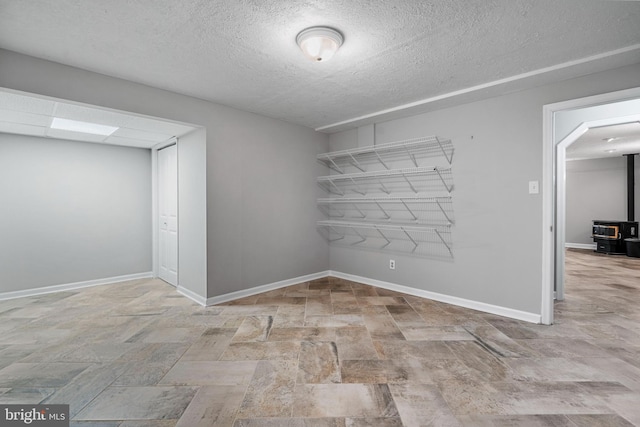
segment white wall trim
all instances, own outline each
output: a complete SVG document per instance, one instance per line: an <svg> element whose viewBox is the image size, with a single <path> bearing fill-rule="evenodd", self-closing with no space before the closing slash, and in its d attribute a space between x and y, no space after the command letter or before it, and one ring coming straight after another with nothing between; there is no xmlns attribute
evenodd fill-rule
<svg viewBox="0 0 640 427"><path fill-rule="evenodd" d="M597 246L595 243L583 244L585 243L567 243L569 242L565 243L565 248L580 249L592 250L596 250Z"/></svg>
<svg viewBox="0 0 640 427"><path fill-rule="evenodd" d="M207 299L204 297L190 290L185 288L178 285L176 288L177 292L197 303L200 305L204 306L208 305L207 303Z"/></svg>
<svg viewBox="0 0 640 427"><path fill-rule="evenodd" d="M79 282L49 286L24 290L0 293L0 300L6 300L25 297L72 290L96 286L116 283L134 280L152 278L154 273L150 272L142 272L144 273L139 273L112 277Z"/></svg>
<svg viewBox="0 0 640 427"><path fill-rule="evenodd" d="M541 322L541 318L540 314L532 313L466 299L448 295L427 291L406 286L378 280L334 271L329 271L331 276L386 289L445 303L501 316L537 324Z"/></svg>
<svg viewBox="0 0 640 427"><path fill-rule="evenodd" d="M307 275L268 284L258 286L209 298L206 301L206 306L218 304L257 294L297 284L330 276L330 271L324 271Z"/></svg>
<svg viewBox="0 0 640 427"><path fill-rule="evenodd" d="M151 173L152 195L152 211L151 213L152 217L151 221L152 233L152 245L151 249L152 255L152 273L154 278L157 278L159 274L159 256L158 247L159 243L158 220L158 181L157 177L158 173L157 147L153 147L151 150L151 155L152 169Z"/></svg>
<svg viewBox="0 0 640 427"><path fill-rule="evenodd" d="M555 201L556 175L555 166L556 160L555 145L554 112L556 111L554 105L544 105L543 110L543 145L542 149L543 155L542 182L542 266L541 303L541 323L550 326L553 322L554 299L555 253Z"/></svg>

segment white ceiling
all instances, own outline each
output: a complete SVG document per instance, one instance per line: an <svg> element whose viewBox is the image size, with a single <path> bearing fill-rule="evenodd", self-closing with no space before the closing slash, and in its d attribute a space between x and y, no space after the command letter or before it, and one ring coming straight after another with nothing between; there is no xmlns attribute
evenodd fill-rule
<svg viewBox="0 0 640 427"><path fill-rule="evenodd" d="M201 98L330 132L368 122L378 113L377 120L393 117L396 107L412 104L409 113L525 88L640 61L640 1L569 0L467 0L423 1L315 0L299 1L267 0L0 0L0 47L41 58ZM344 33L346 43L331 61L315 64L304 57L295 44L295 35L305 27L328 24Z"/></svg>
<svg viewBox="0 0 640 427"><path fill-rule="evenodd" d="M610 157L619 157L625 154L640 153L640 122L625 124L595 128L590 129L567 148L566 152L567 160L575 160L590 159ZM610 138L614 138L612 141L606 141Z"/></svg>
<svg viewBox="0 0 640 427"><path fill-rule="evenodd" d="M0 90L0 132L61 139L100 143L133 147L150 148L159 143L167 141L173 137L179 137L196 129L187 125L93 107L50 99L36 97ZM104 136L49 128L54 117L118 127L119 129L109 136Z"/></svg>

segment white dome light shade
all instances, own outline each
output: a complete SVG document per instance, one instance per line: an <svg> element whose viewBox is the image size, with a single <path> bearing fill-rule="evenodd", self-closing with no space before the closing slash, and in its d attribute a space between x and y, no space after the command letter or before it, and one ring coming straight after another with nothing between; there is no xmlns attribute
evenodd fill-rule
<svg viewBox="0 0 640 427"><path fill-rule="evenodd" d="M296 40L301 49L308 58L316 62L323 62L329 60L343 43L343 36L336 30L326 27L311 27L302 31L297 35Z"/></svg>

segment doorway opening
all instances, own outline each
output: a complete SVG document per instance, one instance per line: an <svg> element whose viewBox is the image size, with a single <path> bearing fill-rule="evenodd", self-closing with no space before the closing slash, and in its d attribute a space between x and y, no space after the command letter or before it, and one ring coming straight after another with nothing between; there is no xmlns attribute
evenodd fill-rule
<svg viewBox="0 0 640 427"><path fill-rule="evenodd" d="M78 253L93 261L82 263L83 270L65 268L68 263L58 262L46 270L46 278L53 277L50 285L42 280L40 270L34 270L35 275L27 276L18 270L15 274L22 279L14 291L23 296L64 289L73 289L136 279L160 276L158 261L157 162L157 151L172 144L176 151L179 137L181 170L189 172L188 179L181 179L183 187L180 216L176 197L167 223L174 235L175 244L169 246L173 261L165 263L173 274L173 279L163 274L163 279L177 287L178 292L203 304L206 299L206 164L206 129L200 126L165 118L4 88L0 88L0 103L6 114L0 126L3 135L15 135L20 138L47 138L64 141L66 149L59 158L73 158L79 179L74 180L78 185L68 188L67 194L79 207L88 206L92 209L60 210L47 218L53 223L68 219L67 212L81 216L83 223L68 221L68 229L78 232L73 236L55 240L40 233L34 233L39 247L56 249L55 255L64 259ZM112 133L86 132L88 128L63 130L52 126L55 119L90 125L109 127ZM183 289L177 275L178 238L178 218L183 221L180 251L188 260L199 261L182 263L182 276L192 289ZM84 144L112 146L110 157L88 158ZM172 179L174 193L178 192L177 167L178 156L176 152ZM87 175L102 186L100 191L79 191L85 188L92 190ZM59 177L53 168L43 176L48 183ZM94 239L88 239L85 229L103 232ZM105 233L105 223L119 232ZM90 250L84 249L88 240L100 243L91 245ZM93 197L99 197L102 208L98 209ZM67 180L68 170L59 175ZM39 192L29 199L39 200ZM79 225L90 224L80 231ZM21 225L15 220L10 226ZM30 210L22 213L25 218Z"/></svg>
<svg viewBox="0 0 640 427"><path fill-rule="evenodd" d="M640 87L627 90L557 103L544 106L543 127L543 212L542 230L543 234L543 278L542 289L541 322L548 325L553 323L553 305L554 299L564 300L565 251L566 229L565 225L566 211L566 149L590 129L632 123L640 121Z"/></svg>

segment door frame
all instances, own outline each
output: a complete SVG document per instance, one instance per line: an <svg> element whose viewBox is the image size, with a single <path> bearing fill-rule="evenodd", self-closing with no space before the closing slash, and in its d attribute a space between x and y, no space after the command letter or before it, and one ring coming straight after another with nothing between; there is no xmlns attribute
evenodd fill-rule
<svg viewBox="0 0 640 427"><path fill-rule="evenodd" d="M158 169L158 151L173 145L178 145L178 138L174 137L166 141L159 143L151 148L152 170L152 253L152 270L154 279L159 277L159 223L158 219L159 209ZM179 270L176 286L176 289L179 285Z"/></svg>
<svg viewBox="0 0 640 427"><path fill-rule="evenodd" d="M565 204L566 182L566 148L590 128L633 122L640 120L640 115L623 116L592 120L583 122L564 138L556 143L556 129L555 114L564 111L617 103L640 97L640 87L570 100L543 106L543 164L542 187L543 202L542 235L542 280L541 323L547 325L552 324L554 319L553 304L555 298L564 299L565 225L566 208Z"/></svg>

